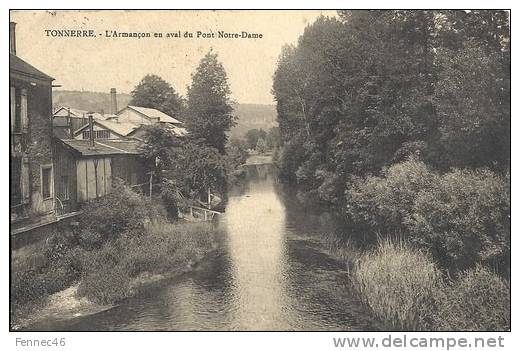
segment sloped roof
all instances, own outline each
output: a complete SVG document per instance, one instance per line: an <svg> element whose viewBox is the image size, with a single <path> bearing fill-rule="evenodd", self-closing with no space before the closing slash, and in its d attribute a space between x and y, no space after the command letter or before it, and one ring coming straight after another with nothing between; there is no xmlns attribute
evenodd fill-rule
<svg viewBox="0 0 520 351"><path fill-rule="evenodd" d="M136 106L130 106L126 106L150 118L159 118L160 122L176 124L182 124L182 122L156 109Z"/></svg>
<svg viewBox="0 0 520 351"><path fill-rule="evenodd" d="M135 140L110 140L96 141L94 142L95 146L90 148L89 140L62 139L61 141L70 148L84 156L121 155L139 155L139 142Z"/></svg>
<svg viewBox="0 0 520 351"><path fill-rule="evenodd" d="M94 124L97 124L104 128L114 132L122 136L126 136L132 132L140 126L131 122L120 122L116 120L94 120ZM83 130L88 128L90 126L87 124L74 131L75 135Z"/></svg>
<svg viewBox="0 0 520 351"><path fill-rule="evenodd" d="M55 80L53 78L26 62L14 54L10 53L10 73L11 71L25 75L32 76L40 79L47 80Z"/></svg>
<svg viewBox="0 0 520 351"><path fill-rule="evenodd" d="M119 122L116 120L104 120L102 121L100 120L95 122L104 127L113 131L118 134L123 136L127 136L129 134L134 130L139 127L139 125L129 122Z"/></svg>
<svg viewBox="0 0 520 351"><path fill-rule="evenodd" d="M70 109L70 116L73 117L84 118L88 118L88 113L91 111L82 110L63 106L59 108L53 113L54 118L55 117L67 117ZM92 112L93 119L98 120L105 120L115 115L111 115L103 114L96 112Z"/></svg>

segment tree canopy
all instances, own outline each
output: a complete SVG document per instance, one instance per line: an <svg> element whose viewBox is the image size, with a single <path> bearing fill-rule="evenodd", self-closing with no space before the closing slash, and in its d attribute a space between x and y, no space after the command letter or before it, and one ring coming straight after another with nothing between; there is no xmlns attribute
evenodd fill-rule
<svg viewBox="0 0 520 351"><path fill-rule="evenodd" d="M187 98L187 112L186 125L193 137L202 139L206 145L216 148L220 153L224 153L226 144L228 137L226 133L235 125L235 118L230 98L231 92L225 70L216 53L209 51L201 60L194 74L192 74L192 84L188 87Z"/></svg>
<svg viewBox="0 0 520 351"><path fill-rule="evenodd" d="M178 118L183 112L185 103L183 99L174 89L170 84L157 75L148 74L141 80L131 93L132 99L129 104L131 105L157 109L171 116Z"/></svg>
<svg viewBox="0 0 520 351"><path fill-rule="evenodd" d="M283 144L281 152L281 174L297 182L306 194L327 202L335 202L343 198L344 189L352 177L379 174L385 168L414 154L441 172L456 167L486 167L501 173L507 172L510 158L510 47L508 14L503 11L365 11L339 11L339 18L321 17L307 27L296 45L283 47L276 68L272 90L276 101L280 134Z"/></svg>

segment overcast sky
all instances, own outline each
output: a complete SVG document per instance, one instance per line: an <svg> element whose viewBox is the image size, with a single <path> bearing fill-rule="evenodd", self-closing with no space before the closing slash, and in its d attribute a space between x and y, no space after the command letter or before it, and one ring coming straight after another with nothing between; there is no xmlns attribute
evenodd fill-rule
<svg viewBox="0 0 520 351"><path fill-rule="evenodd" d="M17 22L16 30L17 40L17 55L56 79L55 84L61 85L63 90L82 90L106 92L113 86L120 92L129 93L146 73L157 74L174 86L183 96L191 80L191 74L204 54L212 47L218 54L227 72L234 100L240 103L256 103L269 104L274 103L271 93L272 77L281 48L285 43L295 43L307 25L313 22L320 14L335 16L334 11L116 11L59 11L52 13L44 11L13 11L11 15L11 21ZM178 32L216 31L262 33L263 39L239 39L153 38L109 38L104 35L106 30L124 32ZM47 36L45 29L92 29L96 34L96 38L68 38Z"/></svg>

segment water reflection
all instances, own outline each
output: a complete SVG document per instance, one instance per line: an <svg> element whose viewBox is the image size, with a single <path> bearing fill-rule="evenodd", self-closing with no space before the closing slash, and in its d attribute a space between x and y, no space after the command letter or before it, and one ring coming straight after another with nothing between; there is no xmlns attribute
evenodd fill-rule
<svg viewBox="0 0 520 351"><path fill-rule="evenodd" d="M284 238L285 216L283 206L272 189L272 178L267 178L268 172L266 167L249 167L259 171L251 176L247 195L238 197L230 197L222 225L228 234L227 241L228 254L232 263L235 290L236 320L240 321L240 327L246 329L276 329L284 326L283 299L284 266L285 248Z"/></svg>
<svg viewBox="0 0 520 351"><path fill-rule="evenodd" d="M230 190L226 213L217 225L223 229L220 248L203 261L196 271L175 279L161 283L137 298L128 300L112 310L90 316L67 321L60 321L52 318L29 328L33 330L370 330L376 327L349 288L345 268L341 263L331 258L323 249L322 237L324 233L336 231L338 226L331 216L306 211L282 191L276 182L271 165L248 166L247 182Z"/></svg>

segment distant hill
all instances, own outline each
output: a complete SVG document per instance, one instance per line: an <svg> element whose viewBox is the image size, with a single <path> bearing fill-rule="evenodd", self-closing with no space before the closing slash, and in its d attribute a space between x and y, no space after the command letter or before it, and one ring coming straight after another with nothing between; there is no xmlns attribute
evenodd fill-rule
<svg viewBox="0 0 520 351"><path fill-rule="evenodd" d="M110 113L110 93L82 91L53 90L53 110L61 106L65 106L73 108L95 112L99 112ZM131 99L130 94L117 94L117 105L119 110L127 106Z"/></svg>
<svg viewBox="0 0 520 351"><path fill-rule="evenodd" d="M230 132L230 136L240 138L244 136L247 131L251 129L261 129L268 131L270 128L278 125L276 120L277 114L275 105L253 104L236 104L234 107L234 114L238 117L237 124Z"/></svg>
<svg viewBox="0 0 520 351"><path fill-rule="evenodd" d="M249 129L263 129L267 132L272 126L277 126L276 117L276 105L250 104L237 104L233 106L235 115L238 117L237 124L230 132L231 137L242 138ZM54 109L61 106L65 106L82 110L86 110L94 112L99 112L110 113L110 94L102 92L78 91L56 90L53 93L53 105ZM132 98L129 94L117 94L117 104L119 110L127 106Z"/></svg>

